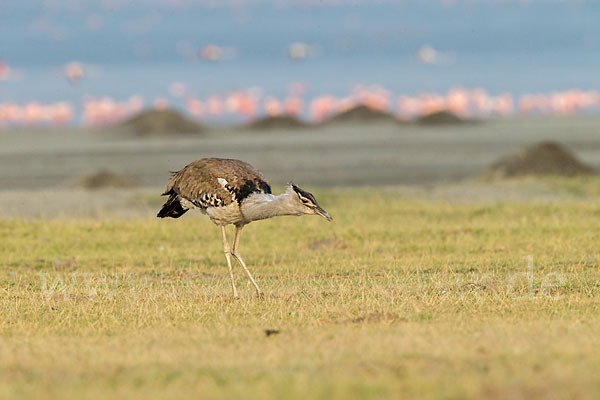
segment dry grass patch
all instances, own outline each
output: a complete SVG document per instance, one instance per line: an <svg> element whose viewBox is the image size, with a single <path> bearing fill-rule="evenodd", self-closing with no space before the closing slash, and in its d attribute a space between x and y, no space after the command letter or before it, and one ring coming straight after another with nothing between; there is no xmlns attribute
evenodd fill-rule
<svg viewBox="0 0 600 400"><path fill-rule="evenodd" d="M244 234L242 253L266 295L263 301L255 298L239 267L235 272L242 299L232 300L217 228L204 219L189 218L171 221L133 220L1 221L2 255L0 277L0 398L105 398L109 397L178 398L196 396L211 398L465 398L597 398L600 393L600 319L598 249L600 207L596 202L564 204L470 204L414 203L398 200L393 192L319 192L317 197L336 219L332 225L317 218L285 218L249 225ZM326 252L309 249L316 237L335 238L346 246L326 246Z"/></svg>

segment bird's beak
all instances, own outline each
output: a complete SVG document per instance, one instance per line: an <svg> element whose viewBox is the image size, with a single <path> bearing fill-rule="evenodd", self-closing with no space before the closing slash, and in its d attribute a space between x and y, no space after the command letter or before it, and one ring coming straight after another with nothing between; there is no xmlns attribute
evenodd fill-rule
<svg viewBox="0 0 600 400"><path fill-rule="evenodd" d="M333 220L332 216L323 209L320 207L318 205L315 209L316 214L317 214L325 218L329 221L331 221Z"/></svg>

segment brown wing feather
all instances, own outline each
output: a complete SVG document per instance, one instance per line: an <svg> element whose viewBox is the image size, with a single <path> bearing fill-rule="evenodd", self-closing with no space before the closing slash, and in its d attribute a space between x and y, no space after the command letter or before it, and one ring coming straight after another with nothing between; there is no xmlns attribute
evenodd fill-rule
<svg viewBox="0 0 600 400"><path fill-rule="evenodd" d="M220 199L220 205L225 206L235 201L241 202L247 196L254 192L271 193L270 186L262 174L249 164L239 160L214 158L205 158L193 162L173 174L167 185L164 194L176 193L180 196L192 202L201 202L204 196ZM218 178L225 179L229 184L225 187L219 183Z"/></svg>

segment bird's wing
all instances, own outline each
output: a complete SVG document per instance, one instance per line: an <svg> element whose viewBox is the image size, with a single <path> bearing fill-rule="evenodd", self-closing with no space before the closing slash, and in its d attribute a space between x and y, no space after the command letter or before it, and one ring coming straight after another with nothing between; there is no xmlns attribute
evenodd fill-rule
<svg viewBox="0 0 600 400"><path fill-rule="evenodd" d="M164 195L175 193L201 207L227 206L235 201L240 202L254 192L271 193L271 188L262 174L249 164L239 160L212 158L208 158L195 161L173 174L167 185Z"/></svg>

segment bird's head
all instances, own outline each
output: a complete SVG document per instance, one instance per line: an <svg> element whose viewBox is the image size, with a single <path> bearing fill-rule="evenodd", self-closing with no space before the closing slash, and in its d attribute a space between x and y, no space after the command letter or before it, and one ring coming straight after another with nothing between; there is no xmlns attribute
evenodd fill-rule
<svg viewBox="0 0 600 400"><path fill-rule="evenodd" d="M320 207L315 198L311 193L304 190L291 182L288 187L288 191L291 195L294 200L299 211L303 214L315 215L319 215L325 218L329 221L333 219L330 214Z"/></svg>

